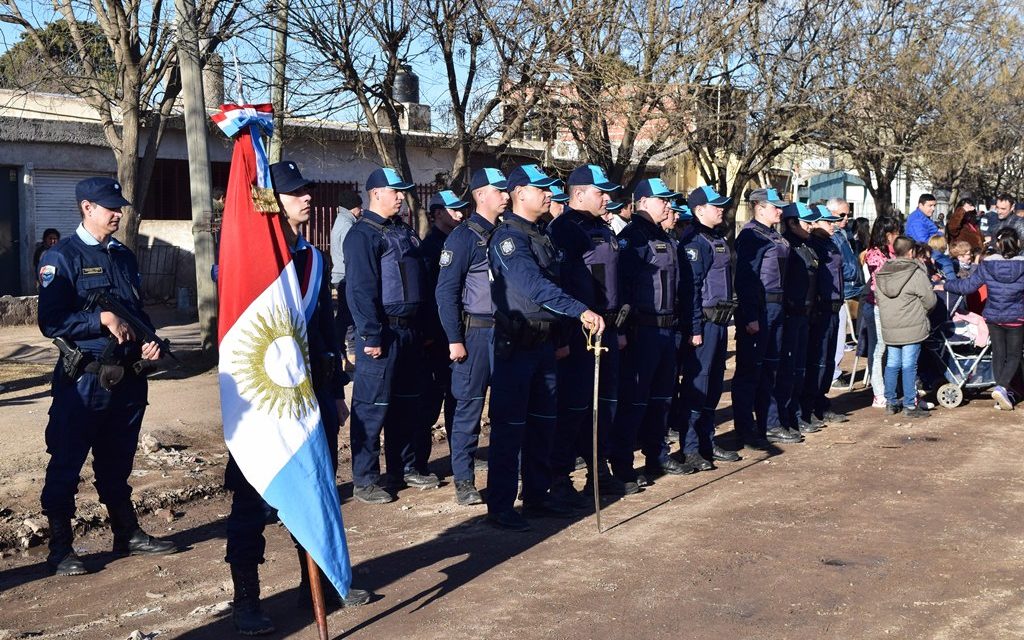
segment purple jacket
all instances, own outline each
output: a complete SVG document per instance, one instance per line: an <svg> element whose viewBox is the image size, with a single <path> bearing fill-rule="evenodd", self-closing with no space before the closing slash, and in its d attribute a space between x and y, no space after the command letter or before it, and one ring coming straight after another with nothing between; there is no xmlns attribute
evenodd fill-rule
<svg viewBox="0 0 1024 640"><path fill-rule="evenodd" d="M968 278L947 280L945 284L945 290L959 294L975 293L983 284L988 286L988 295L983 313L984 318L989 322L998 323L1013 323L1024 321L1024 257L1019 256L1008 260L997 254L984 259L977 268Z"/></svg>

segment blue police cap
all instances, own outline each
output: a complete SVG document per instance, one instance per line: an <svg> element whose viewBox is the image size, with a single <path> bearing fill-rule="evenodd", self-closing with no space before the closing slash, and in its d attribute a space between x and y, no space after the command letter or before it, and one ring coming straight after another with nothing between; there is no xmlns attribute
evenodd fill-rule
<svg viewBox="0 0 1024 640"><path fill-rule="evenodd" d="M428 209L433 209L436 207L441 207L451 209L459 209L469 206L468 202L461 199L451 190L443 190L432 196L429 202Z"/></svg>
<svg viewBox="0 0 1024 640"><path fill-rule="evenodd" d="M692 213L688 206L684 204L678 203L674 201L670 203L670 207L673 211L677 213L679 220L685 220L692 219L693 217Z"/></svg>
<svg viewBox="0 0 1024 640"><path fill-rule="evenodd" d="M802 221L807 222L815 222L821 219L820 214L815 207L813 208L802 202L795 202L783 207L782 218L798 218Z"/></svg>
<svg viewBox="0 0 1024 640"><path fill-rule="evenodd" d="M117 180L107 177L93 177L78 182L75 189L76 201L80 203L84 200L98 204L108 209L115 209L132 205L123 195L121 186Z"/></svg>
<svg viewBox="0 0 1024 640"><path fill-rule="evenodd" d="M652 178L640 181L636 186L634 190L633 199L636 201L644 197L650 197L668 199L674 198L680 195L680 194L669 189L661 178Z"/></svg>
<svg viewBox="0 0 1024 640"><path fill-rule="evenodd" d="M270 165L271 180L275 192L279 194L287 194L315 184L314 181L303 178L296 164L291 161L282 161Z"/></svg>
<svg viewBox="0 0 1024 640"><path fill-rule="evenodd" d="M832 212L828 209L826 205L820 204L815 206L818 210L820 215L820 220L824 221L833 222L840 221L841 218L832 214Z"/></svg>
<svg viewBox="0 0 1024 640"><path fill-rule="evenodd" d="M532 186L543 189L547 189L553 185L558 184L560 181L547 175L537 164L527 164L515 167L510 173L507 178L507 185L509 190L522 186Z"/></svg>
<svg viewBox="0 0 1024 640"><path fill-rule="evenodd" d="M391 168L382 167L375 170L371 173L366 182L365 187L367 191L377 188L390 188L398 191L413 189L414 183L404 181L400 175L395 170Z"/></svg>
<svg viewBox="0 0 1024 640"><path fill-rule="evenodd" d="M494 168L483 168L476 171L472 176L470 182L470 191L486 186L492 186L500 190L507 190L508 186L507 179L501 170Z"/></svg>
<svg viewBox="0 0 1024 640"><path fill-rule="evenodd" d="M553 202L564 203L568 202L570 198L569 196L563 189L559 184L553 184L550 188L552 195L551 199Z"/></svg>
<svg viewBox="0 0 1024 640"><path fill-rule="evenodd" d="M619 210L623 208L626 202L619 200L610 202L606 206L606 211L610 212L614 212Z"/></svg>
<svg viewBox="0 0 1024 640"><path fill-rule="evenodd" d="M763 188L752 191L748 196L748 200L753 203L760 202L766 202L780 208L784 207L789 204L780 197L776 189L772 188Z"/></svg>
<svg viewBox="0 0 1024 640"><path fill-rule="evenodd" d="M570 186L583 185L592 185L603 191L613 191L622 187L610 181L602 168L596 165L589 164L578 167L572 171L568 178L567 183Z"/></svg>
<svg viewBox="0 0 1024 640"><path fill-rule="evenodd" d="M704 186L696 188L687 196L687 206L693 211L698 206L708 204L715 206L723 207L727 205L731 202L731 198L720 195L711 186Z"/></svg>

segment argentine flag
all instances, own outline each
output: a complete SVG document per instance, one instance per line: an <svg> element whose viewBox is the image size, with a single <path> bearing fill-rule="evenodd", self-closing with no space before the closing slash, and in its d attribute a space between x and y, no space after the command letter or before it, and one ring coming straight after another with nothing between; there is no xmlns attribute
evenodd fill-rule
<svg viewBox="0 0 1024 640"><path fill-rule="evenodd" d="M344 598L351 584L351 568L334 476L318 405L312 385L306 319L307 309L317 301L316 290L305 296L277 215L257 212L253 199L254 188L271 186L262 176L265 155L261 135L270 133L269 105L225 105L214 121L235 141L221 231L219 294L219 381L225 440L231 455L248 481L278 513L281 520Z"/></svg>

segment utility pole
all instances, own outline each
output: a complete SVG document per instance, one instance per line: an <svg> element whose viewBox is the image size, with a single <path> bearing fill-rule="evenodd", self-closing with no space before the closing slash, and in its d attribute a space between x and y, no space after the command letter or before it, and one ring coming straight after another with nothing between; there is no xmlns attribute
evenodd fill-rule
<svg viewBox="0 0 1024 640"><path fill-rule="evenodd" d="M193 226L192 227L195 250L197 294L201 347L204 358L215 358L217 340L217 288L211 277L215 256L212 220L211 174L207 140L207 120L199 52L199 38L194 0L175 0L178 31L178 51L182 80L182 92L184 104Z"/></svg>
<svg viewBox="0 0 1024 640"><path fill-rule="evenodd" d="M276 23L272 63L271 94L271 102L274 110L273 117L273 131L270 143L269 158L270 163L280 162L282 154L285 107L287 44L289 26L289 0L276 0Z"/></svg>

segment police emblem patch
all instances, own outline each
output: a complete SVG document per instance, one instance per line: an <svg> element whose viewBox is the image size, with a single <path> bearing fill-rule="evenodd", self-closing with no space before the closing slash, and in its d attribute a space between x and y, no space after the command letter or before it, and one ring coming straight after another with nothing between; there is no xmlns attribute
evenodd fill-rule
<svg viewBox="0 0 1024 640"><path fill-rule="evenodd" d="M515 246L514 242L511 238L507 238L499 244L499 248L502 254L507 256L512 254L515 250Z"/></svg>
<svg viewBox="0 0 1024 640"><path fill-rule="evenodd" d="M628 245L628 241L624 238L620 238L617 242L620 249L625 249Z"/></svg>
<svg viewBox="0 0 1024 640"><path fill-rule="evenodd" d="M699 256L698 251L694 248L686 248L686 254L689 261L697 261Z"/></svg>
<svg viewBox="0 0 1024 640"><path fill-rule="evenodd" d="M52 265L45 265L39 269L39 281L41 286L45 288L53 281L56 271L56 267Z"/></svg>
<svg viewBox="0 0 1024 640"><path fill-rule="evenodd" d="M450 265L452 261L453 256L453 252L449 250L442 250L439 260L439 264L442 268Z"/></svg>

